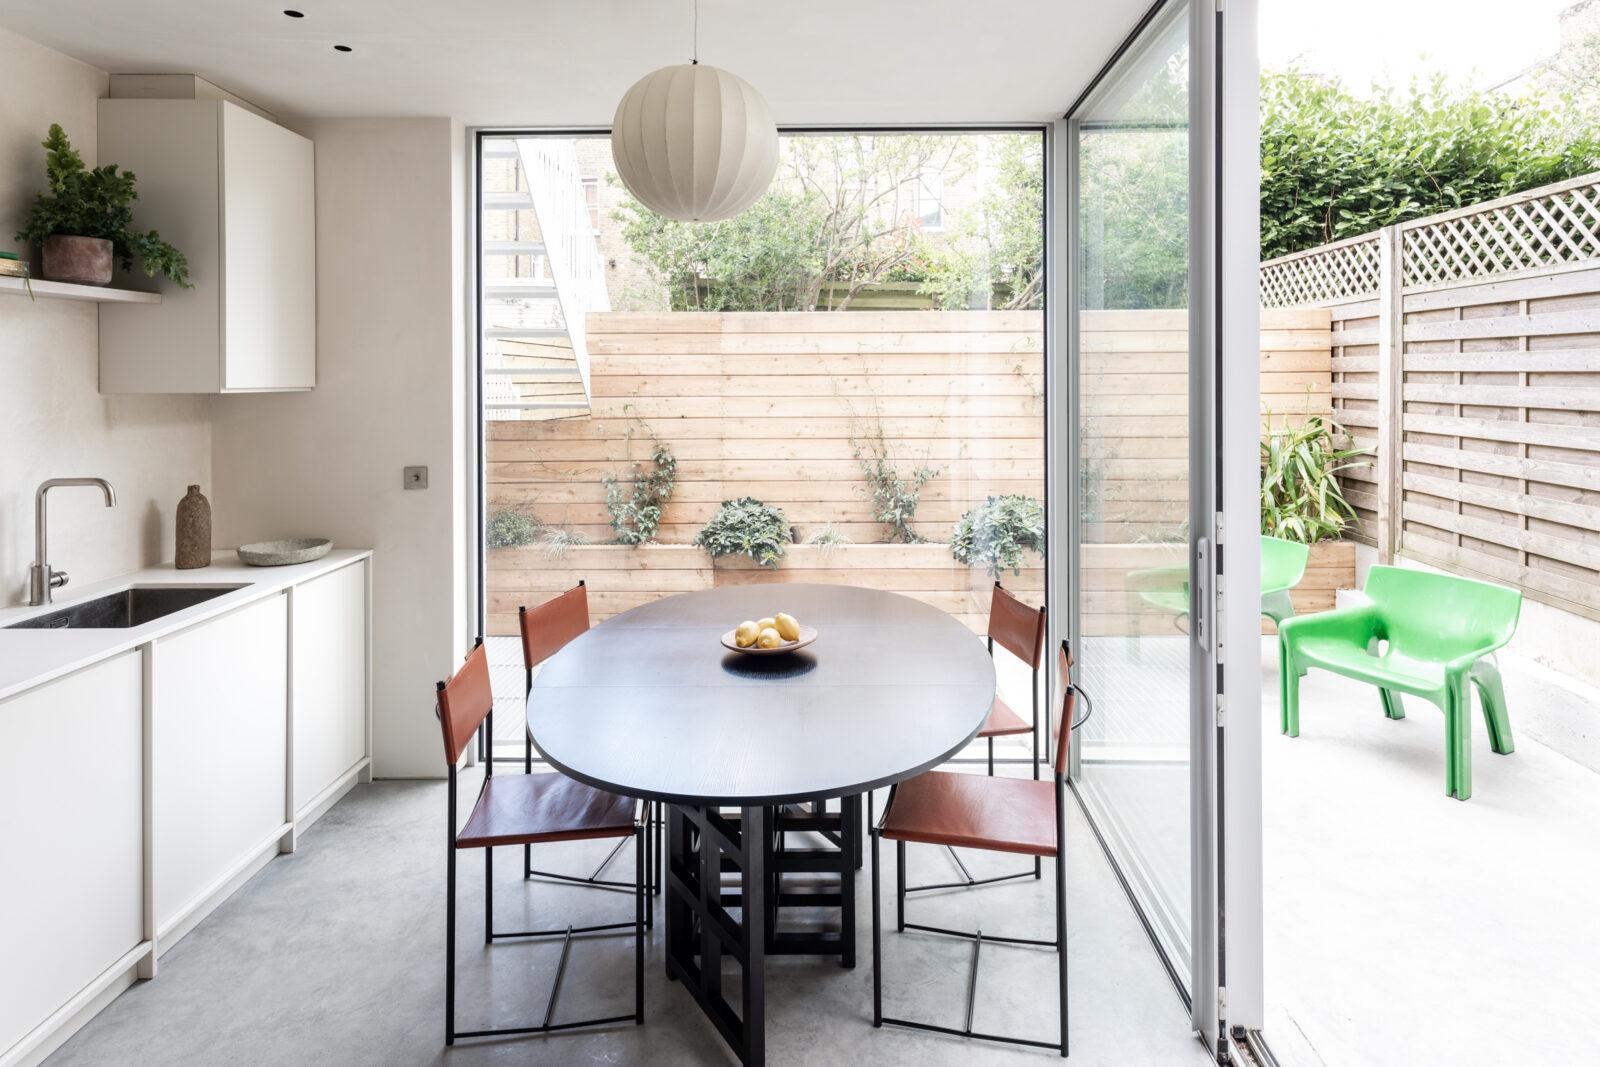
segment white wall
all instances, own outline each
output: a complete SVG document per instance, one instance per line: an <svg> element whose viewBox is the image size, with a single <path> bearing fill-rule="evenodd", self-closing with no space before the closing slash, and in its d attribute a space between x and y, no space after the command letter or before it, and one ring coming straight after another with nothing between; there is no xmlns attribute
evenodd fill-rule
<svg viewBox="0 0 1600 1067"><path fill-rule="evenodd" d="M463 132L449 119L315 120L296 127L316 143L318 346L317 387L310 393L227 397L216 400L213 434L219 545L291 535L331 536L338 545L374 547L374 774L387 777L443 776L440 731L433 712L433 684L456 668L466 635L466 447L463 265ZM402 466L429 465L431 486L422 492L402 490Z"/></svg>
<svg viewBox="0 0 1600 1067"><path fill-rule="evenodd" d="M210 437L207 399L183 397L109 397L98 394L98 306L93 304L0 294L0 599L0 606L25 602L27 569L33 558L33 492L39 482L51 476L96 475L109 479L118 492L118 507L106 510L96 490L59 489L51 494L50 562L70 573L75 586L172 558L174 507L191 481L210 489ZM0 28L0 68L6 79L0 106L0 247L31 257L37 254L11 239L44 179L43 139L51 122L60 122L89 166L96 164L96 101L107 87L105 74Z"/></svg>

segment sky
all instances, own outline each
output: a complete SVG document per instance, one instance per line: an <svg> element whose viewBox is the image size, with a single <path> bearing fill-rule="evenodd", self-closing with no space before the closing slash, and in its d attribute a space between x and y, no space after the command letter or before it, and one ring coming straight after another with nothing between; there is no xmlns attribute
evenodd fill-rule
<svg viewBox="0 0 1600 1067"><path fill-rule="evenodd" d="M1558 15L1577 0L1374 0L1259 0L1261 62L1265 69L1280 69L1296 59L1312 72L1340 77L1352 90L1364 90L1375 80L1401 83L1440 70L1483 87L1495 86L1556 51L1559 42Z"/></svg>

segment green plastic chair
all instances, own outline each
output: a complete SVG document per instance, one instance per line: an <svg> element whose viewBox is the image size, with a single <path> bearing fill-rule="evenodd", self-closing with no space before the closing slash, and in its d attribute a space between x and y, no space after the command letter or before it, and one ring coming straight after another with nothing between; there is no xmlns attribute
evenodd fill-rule
<svg viewBox="0 0 1600 1067"><path fill-rule="evenodd" d="M1290 592L1303 579L1309 556L1310 549L1308 545L1265 535L1260 537L1260 575L1261 613L1279 624L1295 614Z"/></svg>
<svg viewBox="0 0 1600 1067"><path fill-rule="evenodd" d="M1290 592L1303 579L1309 556L1310 546L1262 534L1260 541L1260 573L1261 613L1277 623L1295 615ZM1182 618L1188 615L1190 598L1187 567L1151 569L1131 572L1128 577L1129 584L1148 605Z"/></svg>
<svg viewBox="0 0 1600 1067"><path fill-rule="evenodd" d="M1398 567L1375 565L1369 571L1364 591L1366 604L1284 620L1279 627L1282 732L1292 737L1299 735L1299 680L1312 666L1378 686L1383 713L1390 719L1403 718L1402 693L1425 698L1441 708L1446 719L1446 782L1448 795L1464 800L1471 796L1471 700L1469 683L1477 688L1494 753L1507 754L1514 748L1501 678L1489 655L1509 642L1516 629L1522 599L1516 590L1469 579Z"/></svg>

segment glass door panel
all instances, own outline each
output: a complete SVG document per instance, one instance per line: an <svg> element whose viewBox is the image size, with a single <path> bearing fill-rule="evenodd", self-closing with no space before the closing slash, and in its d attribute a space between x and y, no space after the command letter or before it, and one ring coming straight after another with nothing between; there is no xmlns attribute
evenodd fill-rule
<svg viewBox="0 0 1600 1067"><path fill-rule="evenodd" d="M1174 2L1165 9L1068 123L1068 151L1073 153L1077 308L1075 338L1079 496L1075 530L1076 647L1079 676L1095 700L1094 714L1079 733L1074 781L1087 810L1127 882L1175 976L1189 984L1192 939L1191 793L1193 644L1190 611L1191 509L1202 503L1192 473L1191 393L1195 387L1189 315L1191 223L1189 5Z"/></svg>

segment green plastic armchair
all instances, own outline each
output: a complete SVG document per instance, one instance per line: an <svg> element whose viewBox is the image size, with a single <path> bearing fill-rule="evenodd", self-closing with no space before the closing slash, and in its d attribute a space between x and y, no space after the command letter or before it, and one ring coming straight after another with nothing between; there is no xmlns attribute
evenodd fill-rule
<svg viewBox="0 0 1600 1067"><path fill-rule="evenodd" d="M1261 612L1278 624L1295 615L1290 592L1303 579L1311 548L1307 545L1262 534L1260 540L1260 578Z"/></svg>
<svg viewBox="0 0 1600 1067"><path fill-rule="evenodd" d="M1311 549L1308 545L1264 535L1260 539L1260 575L1261 613L1278 623L1294 614L1290 591L1302 581ZM1187 567L1178 567L1133 571L1128 574L1128 584L1146 604L1181 618L1188 615L1190 598Z"/></svg>
<svg viewBox="0 0 1600 1067"><path fill-rule="evenodd" d="M1299 680L1311 666L1370 683L1379 688L1381 708L1389 719L1403 718L1403 693L1428 699L1444 711L1446 730L1446 782L1448 795L1464 800L1471 796L1471 686L1477 688L1493 751L1509 755L1514 747L1500 674L1489 655L1509 642L1518 622L1521 598L1515 590L1471 579L1379 564L1370 568L1364 590L1366 602L1353 607L1288 619L1279 626L1282 732L1299 736Z"/></svg>

